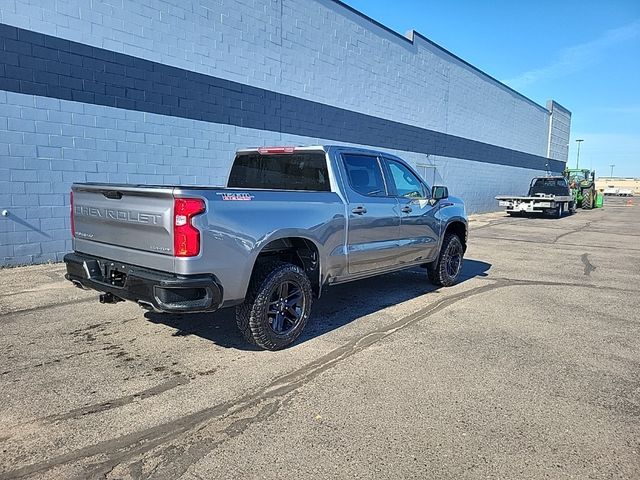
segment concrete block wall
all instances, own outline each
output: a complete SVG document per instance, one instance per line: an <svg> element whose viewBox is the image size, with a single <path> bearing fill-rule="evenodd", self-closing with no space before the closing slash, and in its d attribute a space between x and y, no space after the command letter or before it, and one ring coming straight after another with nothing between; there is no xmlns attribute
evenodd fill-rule
<svg viewBox="0 0 640 480"><path fill-rule="evenodd" d="M10 214L0 218L0 266L58 260L70 249L68 193L71 183L84 181L167 184L223 184L235 149L254 145L336 143L353 144L388 150L435 174L436 182L449 184L452 193L464 198L471 212L495 209L494 196L499 193L517 193L526 188L531 177L547 169L560 171L567 156L557 151L549 162L551 112L516 93L414 32L405 38L332 0L177 1L127 0L18 0L0 3L0 207ZM554 143L568 142L568 122L554 130Z"/></svg>
<svg viewBox="0 0 640 480"><path fill-rule="evenodd" d="M549 133L548 151L547 155L549 158L566 162L568 157L571 120L571 112L561 105L550 99L547 103L547 107L550 113L548 135Z"/></svg>

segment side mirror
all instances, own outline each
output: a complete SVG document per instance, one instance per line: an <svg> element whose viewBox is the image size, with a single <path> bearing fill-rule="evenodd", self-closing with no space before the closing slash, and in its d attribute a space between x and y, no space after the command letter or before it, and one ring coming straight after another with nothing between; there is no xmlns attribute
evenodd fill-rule
<svg viewBox="0 0 640 480"><path fill-rule="evenodd" d="M432 192L432 199L437 202L437 201L448 198L448 188L445 186L434 186Z"/></svg>

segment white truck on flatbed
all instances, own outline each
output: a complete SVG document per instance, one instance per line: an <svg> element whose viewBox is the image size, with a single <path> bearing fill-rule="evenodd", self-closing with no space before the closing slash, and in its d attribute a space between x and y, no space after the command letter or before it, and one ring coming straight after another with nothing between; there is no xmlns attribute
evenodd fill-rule
<svg viewBox="0 0 640 480"><path fill-rule="evenodd" d="M527 196L513 196L503 195L494 197L498 200L500 207L506 207L506 213L510 215L542 213L551 214L559 218L566 212L575 213L575 200L571 193L568 183L565 177L559 176L549 176L545 177L537 177L532 180Z"/></svg>

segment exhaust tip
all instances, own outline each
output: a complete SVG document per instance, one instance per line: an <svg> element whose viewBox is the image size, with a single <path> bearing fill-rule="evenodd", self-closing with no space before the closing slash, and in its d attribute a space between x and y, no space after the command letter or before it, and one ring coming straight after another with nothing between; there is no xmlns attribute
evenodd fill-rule
<svg viewBox="0 0 640 480"><path fill-rule="evenodd" d="M77 288L84 290L89 290L89 289L83 286L82 283L77 280L71 280L72 284Z"/></svg>
<svg viewBox="0 0 640 480"><path fill-rule="evenodd" d="M158 313L162 313L162 311L156 308L152 303L140 300L137 302L140 307L147 311Z"/></svg>

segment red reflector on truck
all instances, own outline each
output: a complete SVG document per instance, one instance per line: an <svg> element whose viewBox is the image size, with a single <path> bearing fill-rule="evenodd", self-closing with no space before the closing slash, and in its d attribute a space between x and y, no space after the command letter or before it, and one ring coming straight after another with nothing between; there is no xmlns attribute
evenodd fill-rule
<svg viewBox="0 0 640 480"><path fill-rule="evenodd" d="M276 154L289 154L294 153L295 147L291 146L285 146L283 147L258 147L258 151L261 155Z"/></svg>
<svg viewBox="0 0 640 480"><path fill-rule="evenodd" d="M205 211L205 205L203 200L191 198L178 198L174 200L174 220L173 224L174 232L174 256L179 257L188 257L197 256L200 251L200 231L192 225L192 217Z"/></svg>

